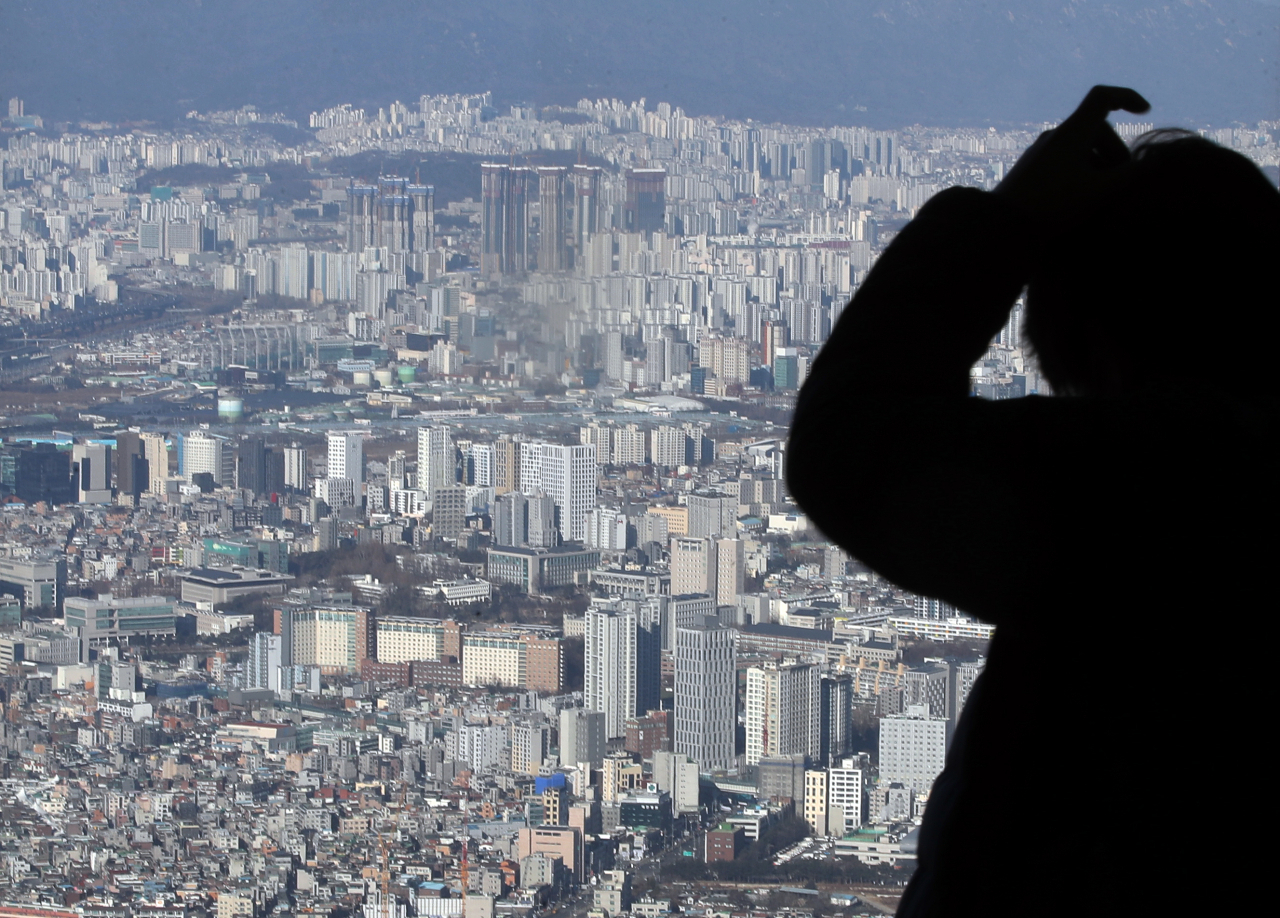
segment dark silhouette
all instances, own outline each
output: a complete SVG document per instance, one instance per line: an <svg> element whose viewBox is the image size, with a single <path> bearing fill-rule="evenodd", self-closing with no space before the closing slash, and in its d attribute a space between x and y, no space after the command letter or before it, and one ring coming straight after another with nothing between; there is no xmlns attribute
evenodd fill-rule
<svg viewBox="0 0 1280 918"><path fill-rule="evenodd" d="M1072 117L1037 141L994 192L955 188L937 195L887 249L844 313L800 395L788 453L788 487L820 528L858 558L906 589L945 600L997 626L986 670L971 696L927 806L915 875L898 912L907 916L1178 913L1193 895L1180 871L1193 863L1224 878L1205 883L1214 910L1245 915L1245 893L1264 872L1251 828L1268 826L1272 812L1259 716L1275 702L1273 682L1237 656L1266 613L1276 502L1271 441L1276 426L1274 258L1280 247L1280 195L1247 159L1191 134L1158 131L1128 150L1104 120L1111 110L1145 111L1147 103L1132 90L1096 86ZM969 372L1026 288L1027 332L1056 396L990 401L969 397ZM1045 659L1039 648L1069 645L1074 654ZM1215 748L1191 745L1212 724Z"/></svg>

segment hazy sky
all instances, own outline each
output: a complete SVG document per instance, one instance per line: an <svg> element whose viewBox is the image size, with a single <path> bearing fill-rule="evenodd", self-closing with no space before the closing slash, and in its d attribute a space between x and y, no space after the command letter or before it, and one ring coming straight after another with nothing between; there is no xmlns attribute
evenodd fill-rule
<svg viewBox="0 0 1280 918"><path fill-rule="evenodd" d="M366 105L415 100L422 93L492 90L498 102L572 103L582 96L672 101L693 112L799 123L975 124L1060 118L1095 81L1133 85L1157 103L1151 118L1161 123L1218 124L1280 118L1280 0L1112 0L873 0L629 0L625 3L529 0L369 0L360 3L314 0L0 0L0 95L24 97L29 111L54 119L171 119L187 112L254 104L303 118L311 110L346 101Z"/></svg>

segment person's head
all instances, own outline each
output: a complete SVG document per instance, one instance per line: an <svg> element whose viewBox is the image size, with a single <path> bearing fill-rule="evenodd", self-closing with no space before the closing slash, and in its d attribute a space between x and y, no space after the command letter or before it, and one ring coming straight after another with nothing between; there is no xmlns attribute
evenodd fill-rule
<svg viewBox="0 0 1280 918"><path fill-rule="evenodd" d="M1270 384L1266 366L1275 360L1276 336L1274 267L1280 247L1280 193L1251 161L1232 151L1188 132L1164 130L1145 135L1134 144L1132 162L1122 168L1115 196L1085 223L1066 227L1045 245L1028 288L1026 330L1042 371L1056 392L1067 394L1114 394L1148 388L1187 388L1219 374L1246 388Z"/></svg>

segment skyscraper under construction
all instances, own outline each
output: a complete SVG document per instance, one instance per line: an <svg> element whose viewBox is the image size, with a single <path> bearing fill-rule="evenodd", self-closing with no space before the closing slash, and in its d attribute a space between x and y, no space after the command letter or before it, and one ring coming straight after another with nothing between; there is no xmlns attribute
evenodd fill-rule
<svg viewBox="0 0 1280 918"><path fill-rule="evenodd" d="M568 167L551 166L531 168L489 163L482 165L482 236L481 273L516 273L536 268L543 272L571 271L585 246L589 235L599 230L600 192L603 171L600 167L583 165ZM536 196L539 217L536 236L530 207Z"/></svg>
<svg viewBox="0 0 1280 918"><path fill-rule="evenodd" d="M481 164L482 194L482 227L481 272L485 275L497 273L521 273L530 268L530 251L529 240L530 220L528 200L535 173L530 168L489 163Z"/></svg>
<svg viewBox="0 0 1280 918"><path fill-rule="evenodd" d="M348 251L358 252L367 247L383 247L392 253L416 253L430 251L434 246L434 187L429 185L411 184L408 179L396 177L380 177L376 185L354 184L348 187L348 226L347 241Z"/></svg>

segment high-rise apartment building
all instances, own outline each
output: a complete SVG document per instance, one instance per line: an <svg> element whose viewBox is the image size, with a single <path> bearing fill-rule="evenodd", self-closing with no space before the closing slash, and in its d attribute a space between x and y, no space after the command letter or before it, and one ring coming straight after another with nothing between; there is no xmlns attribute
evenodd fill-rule
<svg viewBox="0 0 1280 918"><path fill-rule="evenodd" d="M626 198L624 208L622 229L629 233L660 233L665 231L665 190L667 174L665 169L654 168L627 169L626 176Z"/></svg>
<svg viewBox="0 0 1280 918"><path fill-rule="evenodd" d="M587 425L579 428L580 443L584 445L590 444L594 446L596 450L597 461L601 466L608 465L612 462L612 425L602 425L594 421Z"/></svg>
<svg viewBox="0 0 1280 918"><path fill-rule="evenodd" d="M76 493L75 498L77 503L109 504L112 496L111 481L111 448L108 444L78 443L72 447L72 474L76 484Z"/></svg>
<svg viewBox="0 0 1280 918"><path fill-rule="evenodd" d="M249 645L249 653L245 671L245 684L248 689L268 689L272 691L280 691L280 668L286 664L281 635L264 632L258 632L253 635Z"/></svg>
<svg viewBox="0 0 1280 918"><path fill-rule="evenodd" d="M520 442L504 436L494 442L494 482L495 494L500 495L512 490L519 490Z"/></svg>
<svg viewBox="0 0 1280 918"><path fill-rule="evenodd" d="M604 713L607 739L626 737L627 720L658 705L661 664L661 627L659 617L660 604L631 600L617 600L588 609L585 614L584 669L584 707Z"/></svg>
<svg viewBox="0 0 1280 918"><path fill-rule="evenodd" d="M565 446L534 442L521 444L520 479L522 489L528 494L539 488L551 498L558 514L558 528L562 541L582 541L586 534L586 515L595 505L598 468L594 446L589 444Z"/></svg>
<svg viewBox="0 0 1280 918"><path fill-rule="evenodd" d="M549 166L536 168L540 221L538 241L537 268L543 272L563 272L572 269L571 243L573 194L568 179L568 171L566 167Z"/></svg>
<svg viewBox="0 0 1280 918"><path fill-rule="evenodd" d="M821 734L820 711L820 676L818 664L794 663L785 665L768 664L747 669L746 698L746 762L751 765L758 764L763 756L802 754L813 758L819 754Z"/></svg>
<svg viewBox="0 0 1280 918"><path fill-rule="evenodd" d="M730 767L735 761L736 694L736 669L735 632L715 619L706 616L700 622L676 628L674 701L675 717L673 751L693 759L704 771Z"/></svg>
<svg viewBox="0 0 1280 918"><path fill-rule="evenodd" d="M550 548L556 546L558 531L555 524L556 508L551 498L539 491L531 495L513 491L501 495L495 502L493 518L494 541L496 545L527 548Z"/></svg>
<svg viewBox="0 0 1280 918"><path fill-rule="evenodd" d="M457 483L455 450L450 430L445 427L422 427L418 429L417 448L417 487L429 496L438 488L453 486Z"/></svg>
<svg viewBox="0 0 1280 918"><path fill-rule="evenodd" d="M853 676L849 674L823 674L820 685L820 741L819 762L831 766L853 752L852 731Z"/></svg>
<svg viewBox="0 0 1280 918"><path fill-rule="evenodd" d="M456 485L437 487L431 492L433 504L433 537L438 538L456 540L465 528L468 503L466 495L466 487Z"/></svg>
<svg viewBox="0 0 1280 918"><path fill-rule="evenodd" d="M347 190L348 215L347 246L349 252L359 252L368 247L385 248L391 253L422 253L434 249L434 188L429 185L414 184L400 177L381 177L376 185L350 185Z"/></svg>
<svg viewBox="0 0 1280 918"><path fill-rule="evenodd" d="M645 461L645 445L643 432L636 424L629 424L624 427L618 427L613 429L612 457L612 463L616 465L643 465Z"/></svg>
<svg viewBox="0 0 1280 918"><path fill-rule="evenodd" d="M681 429L672 426L660 425L650 430L650 459L654 465L664 468L675 468L686 464L686 437Z"/></svg>
<svg viewBox="0 0 1280 918"><path fill-rule="evenodd" d="M305 448L295 443L284 449L284 484L286 488L291 488L298 491L306 491L308 485L307 456Z"/></svg>
<svg viewBox="0 0 1280 918"><path fill-rule="evenodd" d="M485 443L473 443L468 447L466 455L466 474L465 483L472 486L481 487L493 487L495 483L495 452L493 444Z"/></svg>
<svg viewBox="0 0 1280 918"><path fill-rule="evenodd" d="M600 230L600 199L602 179L604 171L600 166L575 165L569 173L573 209L570 236L572 243L571 256L575 267L584 260L589 238Z"/></svg>
<svg viewBox="0 0 1280 918"><path fill-rule="evenodd" d="M530 268L530 233L529 200L532 190L536 188L536 175L532 169L484 162L481 166L482 219L481 224L481 273L487 275L498 273L521 273Z"/></svg>

